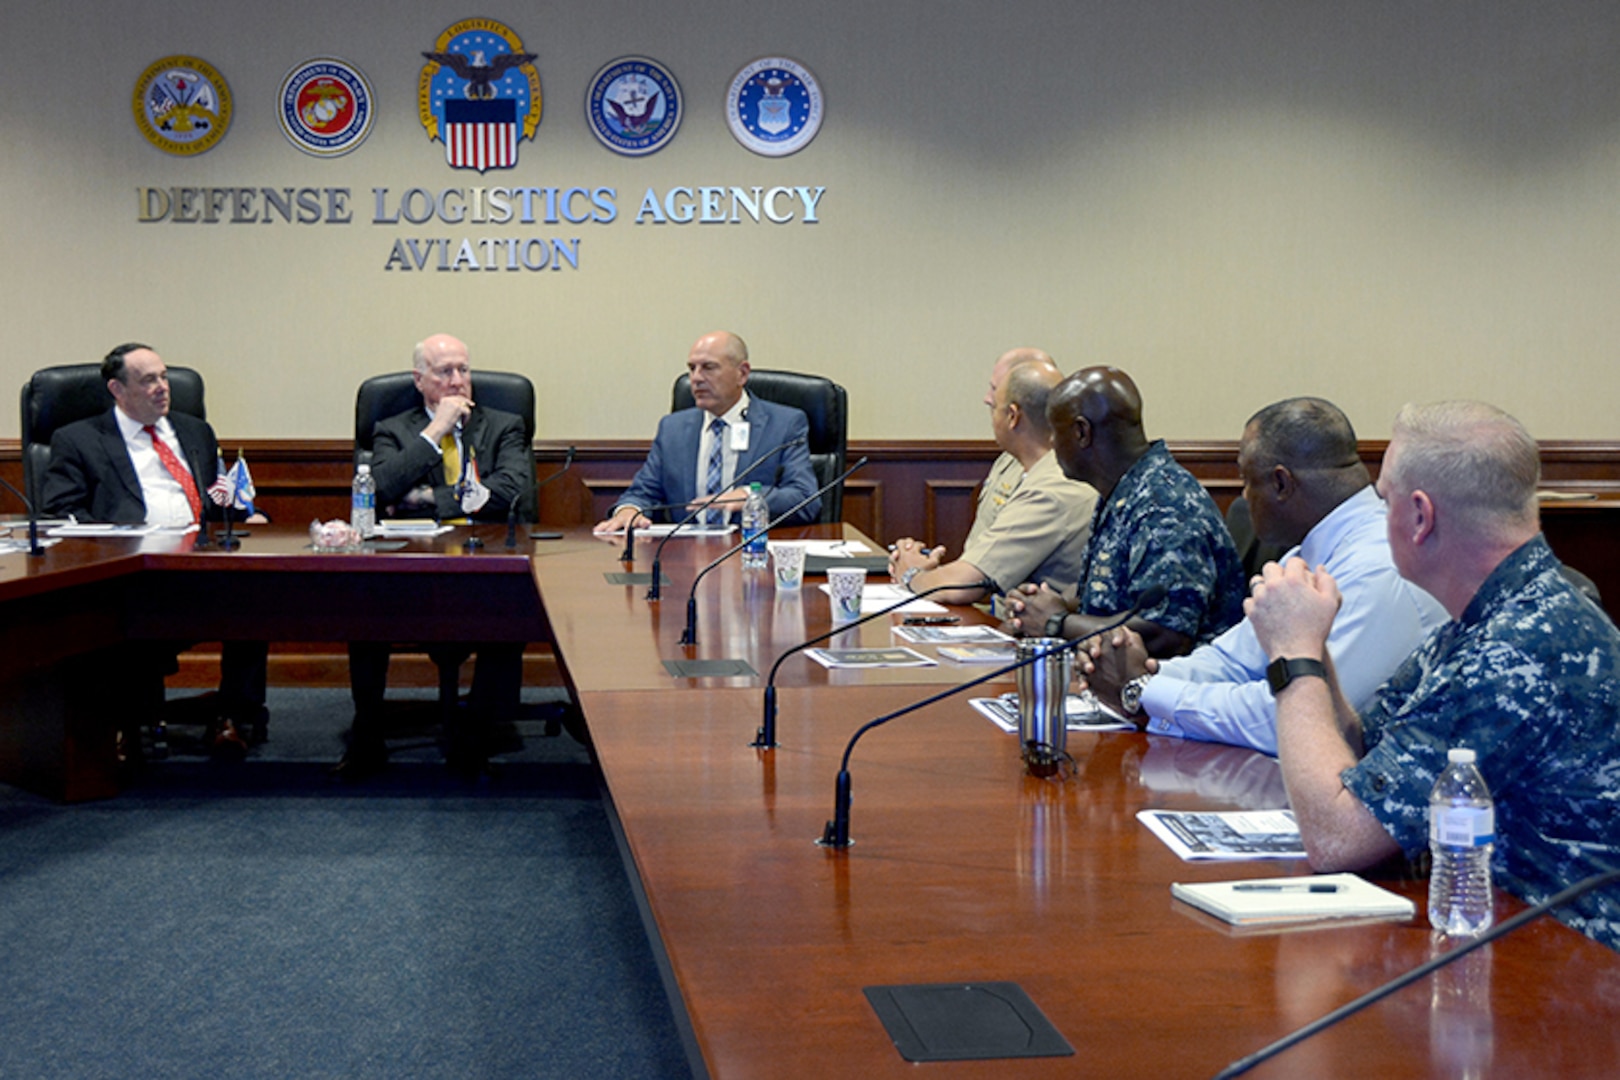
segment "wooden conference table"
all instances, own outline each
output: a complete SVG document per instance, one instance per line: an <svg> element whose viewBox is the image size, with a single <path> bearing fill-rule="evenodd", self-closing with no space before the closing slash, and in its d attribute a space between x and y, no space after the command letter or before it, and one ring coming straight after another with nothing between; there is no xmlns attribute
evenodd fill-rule
<svg viewBox="0 0 1620 1080"><path fill-rule="evenodd" d="M235 556L107 541L65 543L33 565L0 557L5 753L58 738L65 797L95 795L96 755L74 745L100 731L84 712L86 689L57 685L110 647L187 628L193 638L244 635L283 640L377 633L402 588L461 605L481 637L550 638L586 716L628 857L697 1072L720 1077L879 1076L1205 1076L1430 957L1435 946L1420 920L1282 933L1237 933L1170 900L1169 883L1301 871L1295 864L1183 864L1133 818L1138 809L1278 806L1284 798L1274 761L1246 751L1128 733L1070 736L1077 773L1063 783L1025 777L1014 742L955 697L867 735L853 755L852 849L831 852L814 844L832 810L834 780L847 738L864 721L984 670L951 666L870 673L830 672L801 657L783 665L777 750L749 747L760 718L762 678L673 679L663 659L740 657L763 673L780 650L829 626L826 599L813 585L797 597L777 596L767 577L727 564L702 583L698 646L680 647L688 583L724 543L681 539L666 548L664 600L649 606L642 586L608 585L620 548L578 533L509 555L492 529L480 554L463 553L464 531L390 555L312 556L291 531L266 530ZM1620 956L1545 918L1451 970L1452 978L1424 980L1254 1071L1255 1077L1610 1076L1620 1074ZM914 1065L899 1056L861 990L872 985L1015 981L1076 1049L1075 1056ZM56 727L11 704L23 690L66 717ZM859 633L862 645L889 644L889 630L878 624ZM44 727L48 737L18 740L12 730ZM640 542L636 570L647 571L651 545ZM1417 898L1423 883L1386 883ZM1499 919L1521 906L1500 896Z"/></svg>
<svg viewBox="0 0 1620 1080"><path fill-rule="evenodd" d="M608 586L602 574L619 570L616 546L539 548L533 566L564 672L584 710L650 925L689 1023L698 1068L718 1077L897 1077L1206 1076L1431 957L1434 953L1421 901L1418 920L1284 933L1238 933L1170 899L1169 883L1305 871L1301 864L1184 864L1134 819L1140 808L1257 808L1287 804L1276 762L1246 750L1129 733L1070 735L1077 775L1063 783L1026 777L1015 741L973 712L961 695L868 733L853 753L852 848L835 852L814 844L833 808L835 778L847 739L863 723L985 669L952 665L871 673L831 672L800 656L782 665L777 750L749 747L761 717L761 679L672 679L663 659L744 657L763 675L778 652L831 625L826 597L810 583L801 596L777 595L767 574L747 574L729 562L700 585L698 646L678 645L692 573L724 549L719 540L674 541L664 550L665 598L649 606L642 587ZM1252 1072L1267 1077L1620 1076L1620 955L1544 918L1436 979L1424 980ZM872 985L1015 981L1075 1048L1075 1056L914 1065L902 1059L861 991ZM870 626L860 644L890 645L888 625ZM1426 882L1386 883L1419 899ZM636 570L647 571L652 546L640 543ZM1499 919L1523 907L1501 895Z"/></svg>

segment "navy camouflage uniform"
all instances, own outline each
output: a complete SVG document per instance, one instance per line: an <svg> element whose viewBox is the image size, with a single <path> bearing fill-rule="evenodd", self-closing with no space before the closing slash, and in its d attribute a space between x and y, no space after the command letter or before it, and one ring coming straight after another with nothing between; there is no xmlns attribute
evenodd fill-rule
<svg viewBox="0 0 1620 1080"><path fill-rule="evenodd" d="M1214 502L1199 482L1173 459L1162 440L1155 440L1104 500L1098 500L1079 584L1078 612L1085 615L1105 616L1127 612L1140 594L1153 584L1161 584L1168 590L1164 602L1138 616L1203 644L1242 620L1246 586L1237 550Z"/></svg>
<svg viewBox="0 0 1620 1080"><path fill-rule="evenodd" d="M1497 566L1460 617L1437 629L1394 674L1362 716L1365 757L1340 775L1410 857L1428 847L1428 795L1453 746L1471 747L1496 804L1495 883L1532 904L1587 876L1620 866L1620 630L1563 576L1557 559L1539 534ZM1610 887L1556 913L1565 921L1614 948L1620 948L1620 888Z"/></svg>

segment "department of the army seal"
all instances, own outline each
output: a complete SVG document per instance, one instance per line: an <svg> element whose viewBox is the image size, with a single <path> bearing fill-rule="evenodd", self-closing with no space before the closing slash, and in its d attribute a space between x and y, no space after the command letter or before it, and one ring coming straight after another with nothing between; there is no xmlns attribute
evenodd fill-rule
<svg viewBox="0 0 1620 1080"><path fill-rule="evenodd" d="M373 120L374 100L369 83L359 69L340 59L324 57L305 61L289 71L281 84L278 102L281 127L287 138L300 150L315 156L334 157L349 153L367 138Z"/></svg>
<svg viewBox="0 0 1620 1080"><path fill-rule="evenodd" d="M807 145L817 135L823 119L823 101L818 82L808 69L794 60L782 57L770 57L757 60L742 68L731 81L726 100L727 122L734 136L744 147L762 156L779 157L793 154Z"/></svg>
<svg viewBox="0 0 1620 1080"><path fill-rule="evenodd" d="M585 104L587 122L594 135L611 150L629 156L649 155L665 146L675 135L684 111L681 91L673 76L663 65L647 57L629 56L611 61L598 71L589 84Z"/></svg>
<svg viewBox="0 0 1620 1080"><path fill-rule="evenodd" d="M226 80L211 64L194 57L179 55L164 58L150 65L138 79L132 97L132 108L137 126L148 142L166 153L188 156L208 151L225 136L232 116L232 97Z"/></svg>

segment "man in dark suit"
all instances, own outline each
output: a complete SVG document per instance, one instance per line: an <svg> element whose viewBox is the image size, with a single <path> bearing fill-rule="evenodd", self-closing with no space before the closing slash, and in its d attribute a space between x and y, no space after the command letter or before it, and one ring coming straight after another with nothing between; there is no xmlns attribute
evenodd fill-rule
<svg viewBox="0 0 1620 1080"><path fill-rule="evenodd" d="M63 427L52 436L50 464L44 479L43 513L55 516L72 515L81 521L185 527L200 524L223 513L205 494L217 475L218 449L214 432L204 420L171 411L166 364L150 346L130 342L114 349L102 360L102 375L116 403L110 411ZM266 732L265 695L266 644L261 642L225 642L223 649L218 715L206 736L212 749L229 754L240 754L248 743L238 728L245 728L248 738L262 742ZM163 646L125 658L134 666L135 685L143 687L140 707L154 723L163 698L162 673L174 670L174 647ZM128 750L137 751L139 741L127 740Z"/></svg>
<svg viewBox="0 0 1620 1080"><path fill-rule="evenodd" d="M801 410L750 397L745 389L750 369L746 344L735 333L713 332L699 339L691 349L687 363L695 406L661 418L649 456L609 517L594 528L597 533L618 532L633 524L637 529L651 523L652 507L670 505L691 507L717 492L725 492L716 503L728 508L715 514L739 512L747 493L746 486L730 487L734 478L779 445L808 434L808 421ZM805 443L801 442L782 451L775 467L764 465L753 476L759 478L773 519L813 494L818 488ZM802 507L786 525L817 521L821 503L817 497ZM685 513L674 513L668 518L678 521Z"/></svg>
<svg viewBox="0 0 1620 1080"><path fill-rule="evenodd" d="M424 404L376 423L371 466L377 489L377 504L388 518L430 517L444 522L503 521L533 481L532 448L525 439L523 419L514 414L474 405L468 346L449 334L427 337L415 348L413 377ZM453 770L470 777L482 772L488 759L490 722L516 709L521 686L522 644L507 643L466 644L478 653L468 717L445 733L447 759ZM378 771L387 762L380 713L385 690L390 651L388 642L349 643L351 690L357 712L349 748L336 770L344 779L361 779ZM466 652L434 650L435 662L456 663ZM401 627L402 638L409 640L409 627Z"/></svg>

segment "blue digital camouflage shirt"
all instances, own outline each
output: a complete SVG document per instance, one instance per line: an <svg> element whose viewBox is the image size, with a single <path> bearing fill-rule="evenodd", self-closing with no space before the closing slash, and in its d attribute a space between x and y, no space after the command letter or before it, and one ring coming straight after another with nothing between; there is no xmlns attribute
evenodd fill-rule
<svg viewBox="0 0 1620 1080"><path fill-rule="evenodd" d="M1495 801L1496 841L1492 868L1498 885L1533 904L1589 875L1620 866L1620 633L1604 614L1569 583L1545 540L1538 535L1502 562L1486 580L1461 617L1437 629L1394 674L1362 716L1366 757L1342 773L1342 781L1372 812L1409 856L1422 852L1428 845L1427 817L1429 793L1451 747L1471 747ZM1612 947L1620 948L1620 890L1612 887L1558 913L1566 921Z"/></svg>
<svg viewBox="0 0 1620 1080"><path fill-rule="evenodd" d="M1120 480L1108 497L1097 502L1079 586L1079 613L1104 616L1126 612L1149 585L1161 584L1168 590L1163 603L1140 614L1140 618L1188 636L1197 644L1204 644L1242 619L1246 586L1236 548L1213 500L1195 478L1173 459L1162 440L1157 440Z"/></svg>

